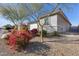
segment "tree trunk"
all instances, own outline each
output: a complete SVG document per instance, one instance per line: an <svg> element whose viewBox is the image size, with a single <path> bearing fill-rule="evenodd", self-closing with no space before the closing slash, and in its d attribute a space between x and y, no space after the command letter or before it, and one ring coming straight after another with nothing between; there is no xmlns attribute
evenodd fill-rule
<svg viewBox="0 0 79 59"><path fill-rule="evenodd" d="M19 24L17 27L17 30L20 30L21 28L21 26Z"/></svg>
<svg viewBox="0 0 79 59"><path fill-rule="evenodd" d="M41 30L38 31L42 31L40 33L40 38L42 43L44 41L43 38L43 25L41 25L39 19L37 25L39 25L39 27L37 27Z"/></svg>
<svg viewBox="0 0 79 59"><path fill-rule="evenodd" d="M41 37L41 42L43 42L43 26L41 26L41 32L40 39Z"/></svg>
<svg viewBox="0 0 79 59"><path fill-rule="evenodd" d="M39 23L37 21L37 29L39 32Z"/></svg>

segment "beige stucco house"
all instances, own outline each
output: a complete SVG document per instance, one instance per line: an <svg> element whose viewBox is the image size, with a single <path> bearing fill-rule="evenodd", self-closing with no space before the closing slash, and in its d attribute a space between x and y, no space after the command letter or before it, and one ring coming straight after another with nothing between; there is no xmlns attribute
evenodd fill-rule
<svg viewBox="0 0 79 59"><path fill-rule="evenodd" d="M48 16L44 16L40 18L40 21L44 22L44 28L43 29L50 33L54 31L61 32L68 32L70 30L71 24L68 19L65 15L62 10L58 9L56 11ZM30 30L34 28L35 28L39 27L37 25L37 23L34 23L30 24ZM40 30L40 27L39 28Z"/></svg>

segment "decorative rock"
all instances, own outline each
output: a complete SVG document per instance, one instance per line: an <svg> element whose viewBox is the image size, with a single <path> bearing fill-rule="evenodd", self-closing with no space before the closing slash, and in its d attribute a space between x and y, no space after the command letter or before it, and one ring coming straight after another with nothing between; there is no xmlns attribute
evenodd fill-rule
<svg viewBox="0 0 79 59"><path fill-rule="evenodd" d="M7 34L3 34L1 37L1 39L6 39L8 37L9 33L5 33Z"/></svg>

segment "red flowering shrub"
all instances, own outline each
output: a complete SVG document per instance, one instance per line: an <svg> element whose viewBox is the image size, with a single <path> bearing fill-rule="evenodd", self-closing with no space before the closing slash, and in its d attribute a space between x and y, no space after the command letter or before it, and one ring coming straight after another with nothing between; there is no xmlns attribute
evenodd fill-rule
<svg viewBox="0 0 79 59"><path fill-rule="evenodd" d="M31 32L33 35L33 36L37 35L38 31L37 29L32 29Z"/></svg>
<svg viewBox="0 0 79 59"><path fill-rule="evenodd" d="M15 48L22 49L20 48L25 48L26 44L29 43L29 39L30 41L32 37L32 33L31 35L30 31L26 30L28 31L24 30L19 30L21 31L16 30L14 31L13 31L9 34L8 38L8 42L11 47L12 45L12 48L17 49Z"/></svg>

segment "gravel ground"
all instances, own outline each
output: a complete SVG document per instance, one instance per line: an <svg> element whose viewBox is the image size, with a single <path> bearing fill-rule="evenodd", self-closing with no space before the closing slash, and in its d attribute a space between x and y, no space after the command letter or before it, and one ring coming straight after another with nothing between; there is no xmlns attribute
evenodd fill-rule
<svg viewBox="0 0 79 59"><path fill-rule="evenodd" d="M8 46L5 44L5 40L3 39L0 40L0 55L3 56L79 56L79 35L76 36L75 34L74 36L72 35L69 36L69 34L67 38L67 36L65 37L58 37L44 38L44 42L42 43L40 42L40 38L38 37L33 38L29 44L28 46L27 44L26 50L21 52L17 52L13 53L13 50L10 50Z"/></svg>

